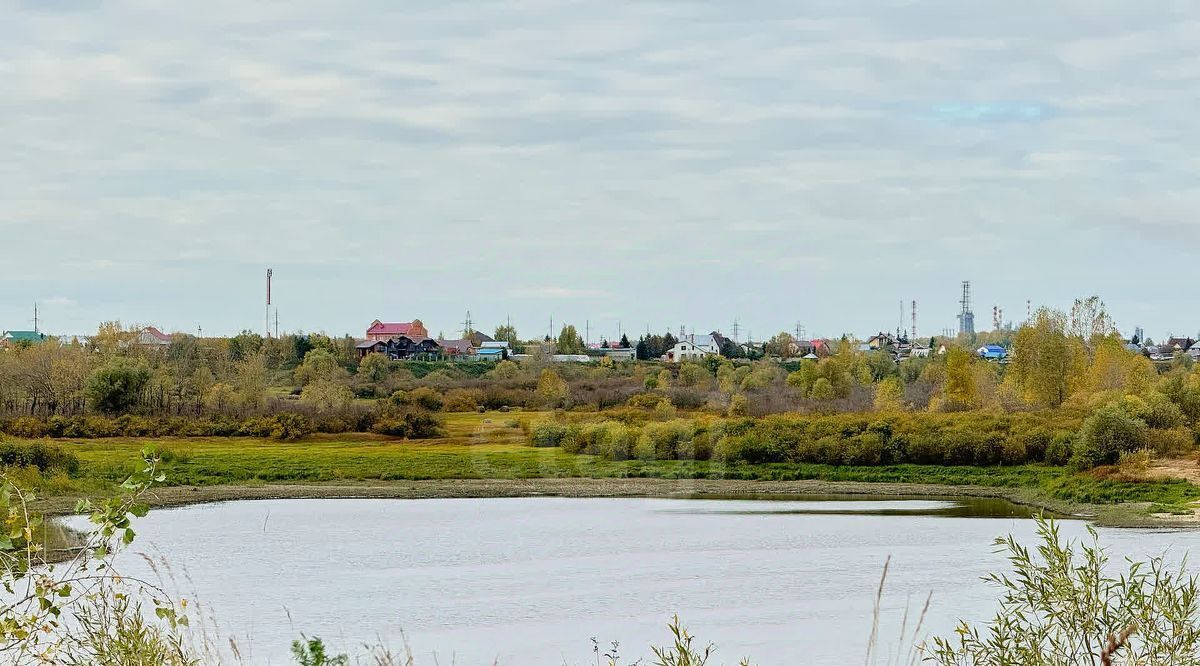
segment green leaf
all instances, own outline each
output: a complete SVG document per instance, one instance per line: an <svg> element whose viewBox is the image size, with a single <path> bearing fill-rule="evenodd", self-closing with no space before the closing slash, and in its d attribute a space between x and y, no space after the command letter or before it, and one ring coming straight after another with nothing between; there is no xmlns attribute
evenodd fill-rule
<svg viewBox="0 0 1200 666"><path fill-rule="evenodd" d="M130 527L124 530L122 539L125 545L131 544L135 537L135 532Z"/></svg>

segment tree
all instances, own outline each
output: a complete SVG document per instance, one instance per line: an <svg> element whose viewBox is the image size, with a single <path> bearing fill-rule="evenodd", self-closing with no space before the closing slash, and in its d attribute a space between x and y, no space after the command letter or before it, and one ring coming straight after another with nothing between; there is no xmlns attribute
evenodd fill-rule
<svg viewBox="0 0 1200 666"><path fill-rule="evenodd" d="M516 350L520 341L515 327L510 324L503 324L496 327L493 336L495 340L500 341L507 342L511 350Z"/></svg>
<svg viewBox="0 0 1200 666"><path fill-rule="evenodd" d="M772 337L765 345L764 349L767 355L774 356L781 358L789 358L793 355L795 348L795 341L792 335L786 332L780 332Z"/></svg>
<svg viewBox="0 0 1200 666"><path fill-rule="evenodd" d="M875 386L874 407L876 411L885 412L894 412L903 411L905 408L903 383L899 377L893 376L884 379Z"/></svg>
<svg viewBox="0 0 1200 666"><path fill-rule="evenodd" d="M949 404L962 408L972 407L976 405L976 384L974 372L971 366L972 356L970 352L960 347L955 346L949 349L946 356L946 378L944 389L946 399Z"/></svg>
<svg viewBox="0 0 1200 666"><path fill-rule="evenodd" d="M720 349L720 355L730 359L744 358L745 354L740 345L739 345L731 339L725 338L722 342Z"/></svg>
<svg viewBox="0 0 1200 666"><path fill-rule="evenodd" d="M307 353L301 364L294 372L295 380L302 385L322 380L331 380L345 374L344 370L340 367L334 355L329 350L317 348Z"/></svg>
<svg viewBox="0 0 1200 666"><path fill-rule="evenodd" d="M1077 337L1068 337L1066 316L1062 313L1041 307L1034 315L1033 319L1018 330L1013 343L1012 361L1009 369L1027 401L1039 406L1054 407L1061 405L1081 381L1086 353L1081 340Z"/></svg>
<svg viewBox="0 0 1200 666"><path fill-rule="evenodd" d="M837 397L833 386L828 379L824 377L819 377L813 384L810 395L812 399L824 401L831 400Z"/></svg>
<svg viewBox="0 0 1200 666"><path fill-rule="evenodd" d="M541 373L536 391L539 400L545 405L555 407L561 406L570 397L570 387L553 369L546 368Z"/></svg>
<svg viewBox="0 0 1200 666"><path fill-rule="evenodd" d="M1076 299L1070 311L1067 333L1089 343L1099 338L1113 334L1117 332L1115 324L1111 317L1107 312L1104 302L1100 300L1098 296L1092 296L1085 299Z"/></svg>
<svg viewBox="0 0 1200 666"><path fill-rule="evenodd" d="M619 343L621 349L627 349L631 347L630 341L626 334L622 334Z"/></svg>
<svg viewBox="0 0 1200 666"><path fill-rule="evenodd" d="M346 409L352 403L354 396L348 387L329 379L323 379L308 383L301 392L301 401L314 407L319 411L340 411Z"/></svg>
<svg viewBox="0 0 1200 666"><path fill-rule="evenodd" d="M386 355L372 353L366 355L360 360L358 372L358 376L372 382L378 382L382 381L388 377L391 371L391 361Z"/></svg>
<svg viewBox="0 0 1200 666"><path fill-rule="evenodd" d="M124 358L114 358L98 369L89 377L85 390L86 396L96 409L108 413L123 413L137 403L151 376L150 369L143 361Z"/></svg>
<svg viewBox="0 0 1200 666"><path fill-rule="evenodd" d="M644 338L639 338L635 350L635 355L637 360L649 360L650 357L647 343Z"/></svg>
<svg viewBox="0 0 1200 666"><path fill-rule="evenodd" d="M578 354L583 353L586 349L584 342L573 325L568 324L562 328L557 339L557 353L562 354Z"/></svg>

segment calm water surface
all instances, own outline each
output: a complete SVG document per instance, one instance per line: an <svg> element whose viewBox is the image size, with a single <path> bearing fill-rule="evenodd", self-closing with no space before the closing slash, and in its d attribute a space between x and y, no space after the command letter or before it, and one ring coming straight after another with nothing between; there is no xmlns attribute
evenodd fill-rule
<svg viewBox="0 0 1200 666"><path fill-rule="evenodd" d="M649 644L666 642L664 624L677 611L700 639L717 643L720 664L751 655L757 664L842 664L862 661L876 587L886 558L892 558L883 614L883 644L894 645L906 605L916 611L930 592L933 596L927 627L938 634L951 631L958 617L981 618L992 612L994 595L978 578L1005 565L991 542L1009 532L1031 541L1034 527L1026 512L1001 501L824 499L808 501L529 498L525 499L375 500L296 500L235 502L156 511L141 521L135 551L120 558L123 573L145 573L147 565L136 552L167 559L176 578L174 590L202 603L218 622L217 634L236 637L252 664L287 664L288 643L302 631L348 651L369 640L398 645L404 632L421 664L483 665L554 666L592 663L590 637L620 641L625 659L647 656ZM1200 550L1200 532L1101 529L1101 540L1116 558ZM1067 521L1062 530L1073 537L1084 534L1084 522Z"/></svg>

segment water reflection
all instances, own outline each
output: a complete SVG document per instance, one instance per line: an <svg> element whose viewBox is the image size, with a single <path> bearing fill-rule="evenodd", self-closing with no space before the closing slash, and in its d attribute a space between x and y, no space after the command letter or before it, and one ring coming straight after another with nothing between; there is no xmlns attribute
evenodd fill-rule
<svg viewBox="0 0 1200 666"><path fill-rule="evenodd" d="M672 513L751 515L818 515L831 514L897 516L932 516L986 518L1030 518L1045 513L1061 518L1037 508L1018 504L999 498L961 497L936 498L888 495L821 494L807 495L800 499L793 495L714 495L690 496L690 500L721 500L717 502L706 502L661 510Z"/></svg>

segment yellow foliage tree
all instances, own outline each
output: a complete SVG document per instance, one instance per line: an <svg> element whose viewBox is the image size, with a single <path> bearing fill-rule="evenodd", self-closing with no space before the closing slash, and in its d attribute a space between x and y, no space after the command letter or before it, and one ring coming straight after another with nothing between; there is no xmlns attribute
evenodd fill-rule
<svg viewBox="0 0 1200 666"><path fill-rule="evenodd" d="M948 350L946 357L946 378L944 386L945 399L948 404L960 407L971 407L977 404L976 379L972 363L972 356L970 352L960 347L953 347Z"/></svg>
<svg viewBox="0 0 1200 666"><path fill-rule="evenodd" d="M897 377L887 377L878 383L875 389L874 402L875 410L881 412L896 412L906 410L903 382Z"/></svg>

